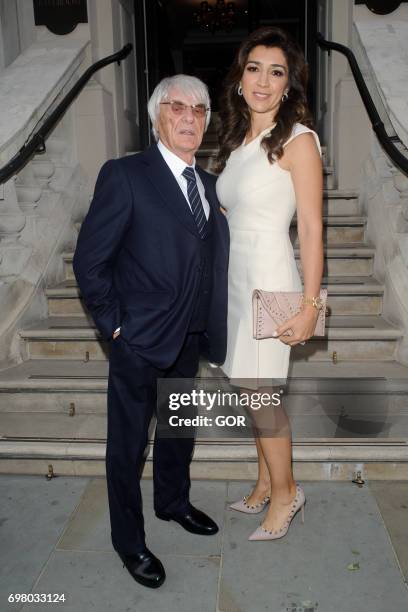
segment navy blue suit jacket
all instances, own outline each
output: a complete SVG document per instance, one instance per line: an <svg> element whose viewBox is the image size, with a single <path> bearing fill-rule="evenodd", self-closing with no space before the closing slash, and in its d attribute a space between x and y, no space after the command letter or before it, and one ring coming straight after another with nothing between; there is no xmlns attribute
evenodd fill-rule
<svg viewBox="0 0 408 612"><path fill-rule="evenodd" d="M121 336L137 352L156 367L167 368L175 361L187 333L200 277L200 241L194 219L180 187L156 146L154 145L142 153L108 161L102 166L97 180L93 199L80 231L73 262L75 275L85 303L103 337L110 340L116 327L121 326ZM215 189L216 177L197 167L213 217L214 242L213 289L206 332L202 336L202 354L211 361L223 363L226 351L227 279L229 236L226 219L220 211Z"/></svg>

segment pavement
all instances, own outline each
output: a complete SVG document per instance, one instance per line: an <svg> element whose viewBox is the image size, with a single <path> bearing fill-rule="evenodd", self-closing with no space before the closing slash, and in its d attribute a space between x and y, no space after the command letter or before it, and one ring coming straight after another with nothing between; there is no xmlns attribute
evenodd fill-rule
<svg viewBox="0 0 408 612"><path fill-rule="evenodd" d="M216 536L196 536L185 532L177 523L161 521L154 516L152 504L152 480L142 481L148 547L163 561L167 575L166 583L156 591L135 584L111 546L106 484L102 477L57 477L49 481L39 476L0 475L0 611L43 611L86 612L90 611L141 612L408 612L408 481L371 481L361 488L350 482L302 482L306 497L305 524L296 516L286 537L270 542L249 542L247 538L260 522L262 515L246 515L229 510L228 505L249 491L251 482L194 480L191 491L191 502L212 516L221 528ZM58 594L58 602L9 603L9 594Z"/></svg>

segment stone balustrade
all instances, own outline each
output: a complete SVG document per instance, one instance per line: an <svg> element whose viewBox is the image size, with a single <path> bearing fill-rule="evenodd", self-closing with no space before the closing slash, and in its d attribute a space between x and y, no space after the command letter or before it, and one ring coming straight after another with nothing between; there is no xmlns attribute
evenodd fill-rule
<svg viewBox="0 0 408 612"><path fill-rule="evenodd" d="M403 363L408 364L408 178L395 168L380 146L373 134L370 154L362 169L360 198L367 217L367 239L374 244L376 249L374 266L374 274L385 286L383 306L383 315L391 322L404 329L405 333L398 347L398 359Z"/></svg>
<svg viewBox="0 0 408 612"><path fill-rule="evenodd" d="M75 126L75 107L71 106L46 142L46 152L36 154L18 174L0 186L0 313L0 366L21 360L17 330L31 322L47 315L44 288L48 281L57 282L62 279L60 251L75 244L76 232L75 222L83 216L89 201L89 187L87 178L77 158ZM89 63L86 52L87 40L57 38L36 42L2 72L0 83L0 166L4 166L16 153L32 132L39 120L47 111L51 101L55 105L83 72Z"/></svg>
<svg viewBox="0 0 408 612"><path fill-rule="evenodd" d="M360 200L367 217L367 239L374 244L376 251L374 267L374 273L385 286L383 309L384 316L404 329L405 334L398 347L398 360L408 365L408 178L396 167L381 147L373 131L371 138L370 153L361 170L360 185ZM354 22L353 47L376 105L388 133L400 139L399 149L408 158L408 87L406 58L408 53L408 11L405 6L399 13L374 18L361 16Z"/></svg>

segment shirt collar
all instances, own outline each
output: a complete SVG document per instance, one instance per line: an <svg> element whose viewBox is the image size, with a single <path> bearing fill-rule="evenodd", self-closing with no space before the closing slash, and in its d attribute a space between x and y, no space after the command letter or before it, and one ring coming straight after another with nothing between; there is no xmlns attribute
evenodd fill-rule
<svg viewBox="0 0 408 612"><path fill-rule="evenodd" d="M159 139L157 146L165 161L175 176L180 176L188 164L165 146ZM191 167L196 171L195 165L196 161L195 156Z"/></svg>

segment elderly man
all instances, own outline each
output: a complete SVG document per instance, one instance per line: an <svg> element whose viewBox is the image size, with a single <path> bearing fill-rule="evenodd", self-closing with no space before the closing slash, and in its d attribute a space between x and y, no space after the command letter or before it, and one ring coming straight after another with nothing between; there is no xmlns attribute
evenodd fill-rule
<svg viewBox="0 0 408 612"><path fill-rule="evenodd" d="M142 153L105 162L99 174L93 200L80 232L74 259L74 270L84 301L103 337L110 340L108 399L108 428L106 464L112 543L134 580L148 587L159 587L165 579L165 571L160 561L146 548L140 486L140 474L148 438L148 427L156 406L156 379L165 377L190 378L196 376L200 354L214 362L222 363L225 358L227 289L228 228L215 193L215 178L195 165L195 153L199 147L210 117L209 98L206 86L194 76L177 75L160 81L149 101L148 109L157 143ZM168 439L155 435L153 456L154 506L157 518L176 521L187 531L202 535L213 535L219 529L212 519L189 503L190 476L189 471L194 441L190 439Z"/></svg>

